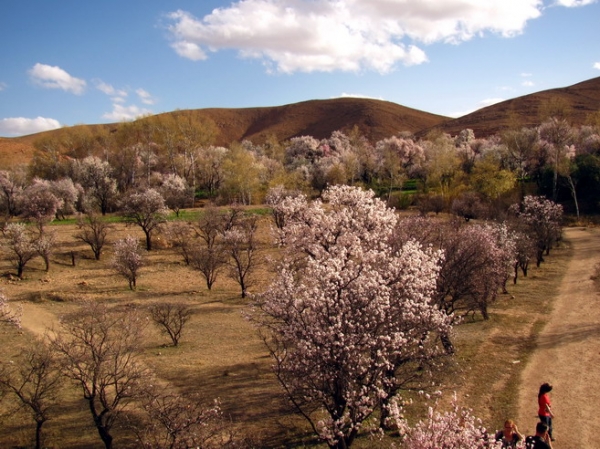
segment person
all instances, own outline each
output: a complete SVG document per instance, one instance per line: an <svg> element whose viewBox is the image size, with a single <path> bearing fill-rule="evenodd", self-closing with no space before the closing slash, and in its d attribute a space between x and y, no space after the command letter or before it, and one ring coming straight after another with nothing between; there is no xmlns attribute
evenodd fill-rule
<svg viewBox="0 0 600 449"><path fill-rule="evenodd" d="M553 434L553 425L552 420L554 416L552 410L550 399L548 394L553 388L549 383L545 383L540 386L538 397L538 414L540 421L545 424L548 428L548 433L550 437L551 441L554 441Z"/></svg>
<svg viewBox="0 0 600 449"><path fill-rule="evenodd" d="M518 443L523 439L523 435L519 433L516 425L513 420L509 419L505 421L503 429L498 431L495 435L495 439L502 442L502 448L516 448Z"/></svg>
<svg viewBox="0 0 600 449"><path fill-rule="evenodd" d="M542 422L538 422L536 426L536 432L534 436L528 436L525 440L525 445L526 449L552 449L552 447L547 425Z"/></svg>

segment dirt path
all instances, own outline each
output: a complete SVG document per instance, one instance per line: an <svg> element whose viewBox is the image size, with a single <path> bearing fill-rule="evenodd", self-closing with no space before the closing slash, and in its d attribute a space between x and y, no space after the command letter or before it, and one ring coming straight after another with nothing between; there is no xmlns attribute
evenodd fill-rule
<svg viewBox="0 0 600 449"><path fill-rule="evenodd" d="M550 382L554 388L550 394L554 413L554 449L594 449L600 447L600 416L597 409L600 404L600 310L600 296L591 278L596 264L600 262L600 230L584 228L566 228L563 235L573 246L573 257L569 264L558 293L550 319L539 335L537 349L523 372L520 390L518 425L522 433L532 434L537 420L537 392L541 383Z"/></svg>

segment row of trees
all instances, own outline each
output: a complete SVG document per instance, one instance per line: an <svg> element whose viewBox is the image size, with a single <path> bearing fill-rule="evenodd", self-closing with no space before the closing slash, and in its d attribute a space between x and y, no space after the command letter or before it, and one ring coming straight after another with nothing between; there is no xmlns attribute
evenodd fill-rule
<svg viewBox="0 0 600 449"><path fill-rule="evenodd" d="M405 186L426 196L439 195L446 210L463 192L473 192L482 201L493 204L504 200L511 192L544 194L555 200L570 200L576 213L581 202L589 211L598 209L594 199L600 190L598 179L600 144L598 125L571 126L566 118L551 117L538 127L514 129L486 138L477 138L471 130L464 130L459 135L433 134L419 140L406 132L371 143L355 129L347 134L337 131L324 140L302 135L279 143L273 137L261 146L248 141L233 144L228 148L209 145L214 136L209 124L158 116L120 125L111 133L77 127L63 132L59 138L45 138L36 142L36 153L26 173L3 174L0 179L5 212L12 216L19 211L14 197L36 178L56 182L70 179L79 191L79 202L93 202L103 213L120 209L119 200L125 193L151 188L159 190L169 208L176 209L193 206L194 195L202 195L222 203L259 204L270 187L281 184L309 195L318 194L328 185L346 184L371 188L396 206L406 206L415 200L400 194Z"/></svg>

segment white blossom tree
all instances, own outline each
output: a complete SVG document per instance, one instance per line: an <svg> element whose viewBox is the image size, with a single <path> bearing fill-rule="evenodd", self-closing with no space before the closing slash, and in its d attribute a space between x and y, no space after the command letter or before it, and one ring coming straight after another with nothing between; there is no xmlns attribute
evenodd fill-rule
<svg viewBox="0 0 600 449"><path fill-rule="evenodd" d="M127 279L131 290L135 290L139 271L143 264L143 259L137 239L131 236L127 236L126 238L117 240L114 245L114 255L112 261L112 266L115 271Z"/></svg>
<svg viewBox="0 0 600 449"><path fill-rule="evenodd" d="M8 258L13 264L17 270L17 276L22 279L24 270L27 264L32 259L38 254L35 244L36 237L32 233L28 231L26 225L22 223L11 223L6 226L4 232L5 240L4 245L7 249L9 254Z"/></svg>
<svg viewBox="0 0 600 449"><path fill-rule="evenodd" d="M149 252L152 248L152 235L158 228L162 224L166 222L168 211L163 197L156 189L148 189L143 191L133 192L127 195L122 201L122 213L129 224L130 223L135 224L143 230L146 238L146 248Z"/></svg>
<svg viewBox="0 0 600 449"><path fill-rule="evenodd" d="M22 308L15 311L10 307L8 303L8 299L4 293L0 290L0 322L11 324L20 327L21 325L21 320Z"/></svg>
<svg viewBox="0 0 600 449"><path fill-rule="evenodd" d="M288 398L299 413L308 421L314 432L332 448L346 448L351 445L366 420L378 411L391 419L394 409L390 406L403 381L398 375L409 360L424 360L437 354L438 333L449 333L450 319L432 302L441 253L422 249L414 240L395 250L388 242L397 220L395 213L369 191L346 186L336 186L325 190L322 201L308 202L304 196L284 198L281 208L287 216L279 237L285 250L276 278L266 292L257 297L254 318L266 333L264 339L274 360L274 371ZM381 421L373 421L376 428L382 425Z"/></svg>
<svg viewBox="0 0 600 449"><path fill-rule="evenodd" d="M117 193L117 182L113 175L113 169L107 161L103 161L97 157L93 156L89 156L81 160L77 160L73 162L74 180L82 185L87 196L96 203L103 216L107 213L111 204Z"/></svg>

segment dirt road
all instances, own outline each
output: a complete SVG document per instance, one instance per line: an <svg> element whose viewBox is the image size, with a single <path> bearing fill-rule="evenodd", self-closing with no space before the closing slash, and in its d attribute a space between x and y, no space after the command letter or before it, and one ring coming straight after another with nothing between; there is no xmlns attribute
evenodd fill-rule
<svg viewBox="0 0 600 449"><path fill-rule="evenodd" d="M600 367L600 295L591 278L600 259L600 229L578 228L566 228L563 235L573 246L573 255L562 282L549 320L539 336L537 348L522 375L519 398L519 428L523 433L532 434L537 420L537 392L541 383L550 382L554 388L550 394L554 412L554 449L593 449L600 448Z"/></svg>

